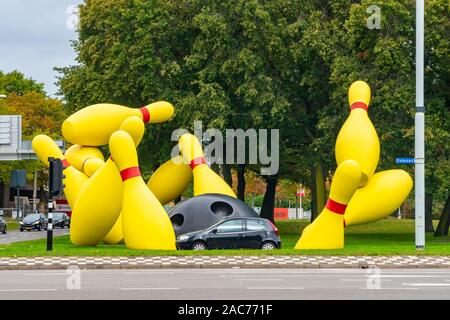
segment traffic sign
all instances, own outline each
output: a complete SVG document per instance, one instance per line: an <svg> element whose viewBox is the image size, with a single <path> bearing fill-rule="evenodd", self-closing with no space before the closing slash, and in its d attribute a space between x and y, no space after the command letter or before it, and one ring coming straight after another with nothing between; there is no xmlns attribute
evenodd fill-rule
<svg viewBox="0 0 450 320"><path fill-rule="evenodd" d="M396 164L415 164L415 158L396 158Z"/></svg>

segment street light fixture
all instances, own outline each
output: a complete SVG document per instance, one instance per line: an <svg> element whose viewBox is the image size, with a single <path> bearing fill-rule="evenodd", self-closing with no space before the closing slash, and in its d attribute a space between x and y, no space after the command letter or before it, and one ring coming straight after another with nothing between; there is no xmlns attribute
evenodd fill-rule
<svg viewBox="0 0 450 320"><path fill-rule="evenodd" d="M416 103L415 126L415 218L416 248L420 250L425 248L425 162L425 153L424 130L425 125L424 88L424 0L416 0Z"/></svg>

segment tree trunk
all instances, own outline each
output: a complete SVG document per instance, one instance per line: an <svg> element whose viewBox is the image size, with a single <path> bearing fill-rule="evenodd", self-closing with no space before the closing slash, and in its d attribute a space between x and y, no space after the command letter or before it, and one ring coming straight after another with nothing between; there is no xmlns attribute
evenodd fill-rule
<svg viewBox="0 0 450 320"><path fill-rule="evenodd" d="M433 205L433 196L429 194L426 194L425 197L425 232L434 232L433 221L432 211Z"/></svg>
<svg viewBox="0 0 450 320"><path fill-rule="evenodd" d="M232 186L232 178L231 169L230 165L226 164L223 164L221 165L222 169L222 174L225 181L231 188Z"/></svg>
<svg viewBox="0 0 450 320"><path fill-rule="evenodd" d="M449 229L450 225L450 194L449 194L447 199L437 227L436 231L434 235L435 237L442 236L447 236L448 234Z"/></svg>
<svg viewBox="0 0 450 320"><path fill-rule="evenodd" d="M241 164L237 165L237 198L245 202L245 188L246 184L245 177L245 164Z"/></svg>
<svg viewBox="0 0 450 320"><path fill-rule="evenodd" d="M312 181L311 185L312 189L311 210L311 222L313 222L315 218L319 215L325 206L326 200L326 191L325 182L326 174L325 170L320 163L315 165L311 169L311 175Z"/></svg>
<svg viewBox="0 0 450 320"><path fill-rule="evenodd" d="M274 212L275 198L276 186L278 181L278 177L279 176L275 175L273 176L269 176L265 179L267 184L266 189L266 191L263 200L260 216L263 218L269 219L270 221L274 222Z"/></svg>

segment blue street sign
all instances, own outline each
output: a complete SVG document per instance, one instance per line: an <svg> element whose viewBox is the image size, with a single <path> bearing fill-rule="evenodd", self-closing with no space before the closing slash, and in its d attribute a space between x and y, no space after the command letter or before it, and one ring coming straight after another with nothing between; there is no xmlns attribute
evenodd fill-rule
<svg viewBox="0 0 450 320"><path fill-rule="evenodd" d="M415 158L396 158L395 162L397 163L395 164L415 164Z"/></svg>

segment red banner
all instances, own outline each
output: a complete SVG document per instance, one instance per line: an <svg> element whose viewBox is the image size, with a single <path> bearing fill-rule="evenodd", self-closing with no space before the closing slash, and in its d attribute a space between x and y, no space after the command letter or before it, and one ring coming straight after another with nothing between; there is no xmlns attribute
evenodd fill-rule
<svg viewBox="0 0 450 320"><path fill-rule="evenodd" d="M279 220L284 220L288 219L288 208L274 208L274 219Z"/></svg>

